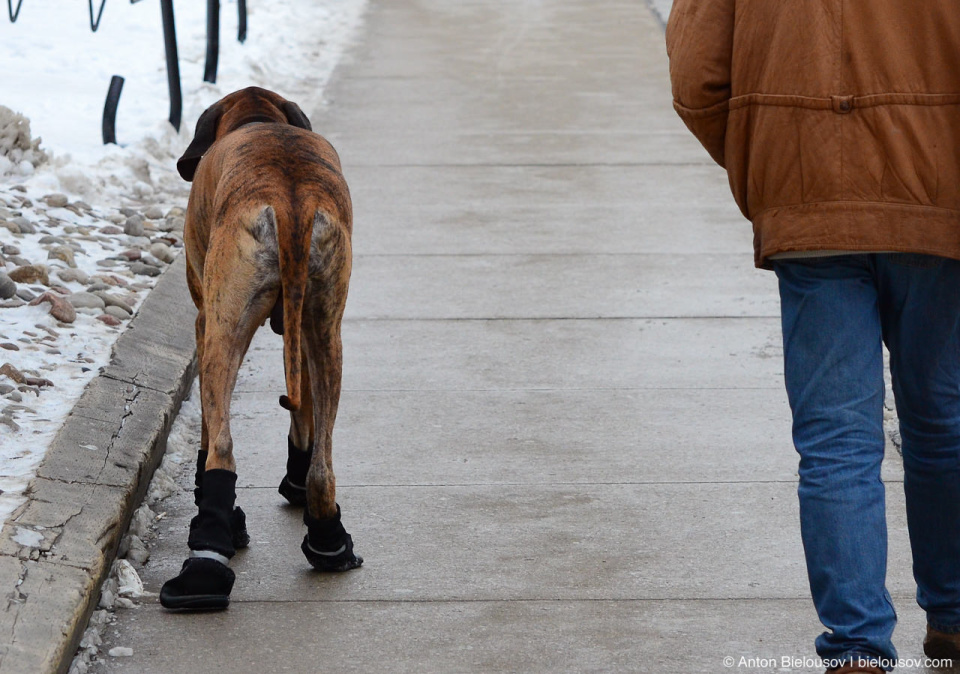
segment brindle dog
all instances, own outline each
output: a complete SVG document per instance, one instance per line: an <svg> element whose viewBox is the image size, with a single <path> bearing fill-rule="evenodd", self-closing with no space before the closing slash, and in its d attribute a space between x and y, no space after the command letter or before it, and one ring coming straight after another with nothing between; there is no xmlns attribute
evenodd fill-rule
<svg viewBox="0 0 960 674"><path fill-rule="evenodd" d="M202 444L198 459L195 496L199 514L191 521L188 543L191 553L178 576L164 584L160 598L164 607L178 609L226 609L235 576L227 565L235 550L248 544L243 512L235 504L236 467L229 424L230 403L239 368L256 330L269 318L272 330L283 335L286 391L279 403L290 412L287 471L279 490L293 505L305 505L304 520L308 530L301 547L312 567L325 571L344 571L361 566L362 558L354 555L351 537L341 525L332 464L332 434L339 401L342 365L341 325L351 269L352 205L336 151L322 136L312 132L310 122L297 105L268 90L252 87L230 94L206 110L198 121L194 139L176 165L181 176L192 183L184 231L189 291L199 311L196 326L202 412Z"/></svg>

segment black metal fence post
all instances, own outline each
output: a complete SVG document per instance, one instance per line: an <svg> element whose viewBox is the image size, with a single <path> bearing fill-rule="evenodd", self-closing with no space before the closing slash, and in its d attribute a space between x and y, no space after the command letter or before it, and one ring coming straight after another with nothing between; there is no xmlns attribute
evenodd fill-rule
<svg viewBox="0 0 960 674"><path fill-rule="evenodd" d="M122 76L114 75L111 79L104 107L102 123L102 136L104 144L116 144L116 117L119 100L125 80Z"/></svg>
<svg viewBox="0 0 960 674"><path fill-rule="evenodd" d="M180 128L182 110L182 99L173 7L172 0L160 0L162 17L170 99L170 112L169 121L178 132Z"/></svg>
<svg viewBox="0 0 960 674"><path fill-rule="evenodd" d="M246 0L238 0L239 23L238 30L238 41L244 44L247 34L247 17Z"/></svg>
<svg viewBox="0 0 960 674"><path fill-rule="evenodd" d="M205 70L203 78L205 82L215 83L217 74L219 43L219 0L207 0L207 44Z"/></svg>
<svg viewBox="0 0 960 674"><path fill-rule="evenodd" d="M7 0L9 18L11 23L15 23L17 19L21 9L23 0L19 0L15 11L12 5L12 0Z"/></svg>

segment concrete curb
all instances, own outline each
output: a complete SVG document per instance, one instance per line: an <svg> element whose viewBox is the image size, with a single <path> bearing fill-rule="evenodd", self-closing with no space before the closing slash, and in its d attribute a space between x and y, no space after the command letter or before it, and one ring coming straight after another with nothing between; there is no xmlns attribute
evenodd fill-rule
<svg viewBox="0 0 960 674"><path fill-rule="evenodd" d="M196 313L185 282L185 258L181 255L160 279L125 332L115 344L109 365L90 383L55 438L27 492L29 498L0 530L0 587L6 600L0 618L0 674L66 672L99 596L99 589L117 554L119 543L165 450L170 427L196 373L194 323Z"/></svg>

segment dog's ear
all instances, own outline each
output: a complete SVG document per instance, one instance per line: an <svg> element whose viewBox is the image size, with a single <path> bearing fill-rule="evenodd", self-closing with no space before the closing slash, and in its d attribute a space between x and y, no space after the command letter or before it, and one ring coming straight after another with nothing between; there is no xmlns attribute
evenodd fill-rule
<svg viewBox="0 0 960 674"><path fill-rule="evenodd" d="M177 169L182 178L187 181L192 181L198 165L203 155L216 140L216 133L218 124L224 108L218 103L204 111L198 120L193 140L177 162Z"/></svg>
<svg viewBox="0 0 960 674"><path fill-rule="evenodd" d="M288 121L288 123L296 127L312 131L312 127L309 120L297 104L286 100L281 106L281 109L284 113Z"/></svg>

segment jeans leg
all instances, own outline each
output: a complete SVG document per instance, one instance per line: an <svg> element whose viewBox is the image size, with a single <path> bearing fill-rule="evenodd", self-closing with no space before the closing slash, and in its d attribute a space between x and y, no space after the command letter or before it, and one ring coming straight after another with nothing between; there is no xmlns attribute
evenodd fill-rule
<svg viewBox="0 0 960 674"><path fill-rule="evenodd" d="M891 369L903 444L904 486L918 602L927 613L929 624L942 632L960 632L960 262L929 256L907 255L881 255L878 264L881 280L881 312L885 339L891 354Z"/></svg>
<svg viewBox="0 0 960 674"><path fill-rule="evenodd" d="M812 260L776 262L775 267L780 286L787 391L793 415L793 441L800 456L799 489L801 530L812 596L821 622L829 629L815 640L818 654L827 660L858 655L896 659L891 638L897 617L885 585L887 553L884 488L879 475L884 451L883 412L883 358L877 293L871 255L850 255Z"/></svg>

